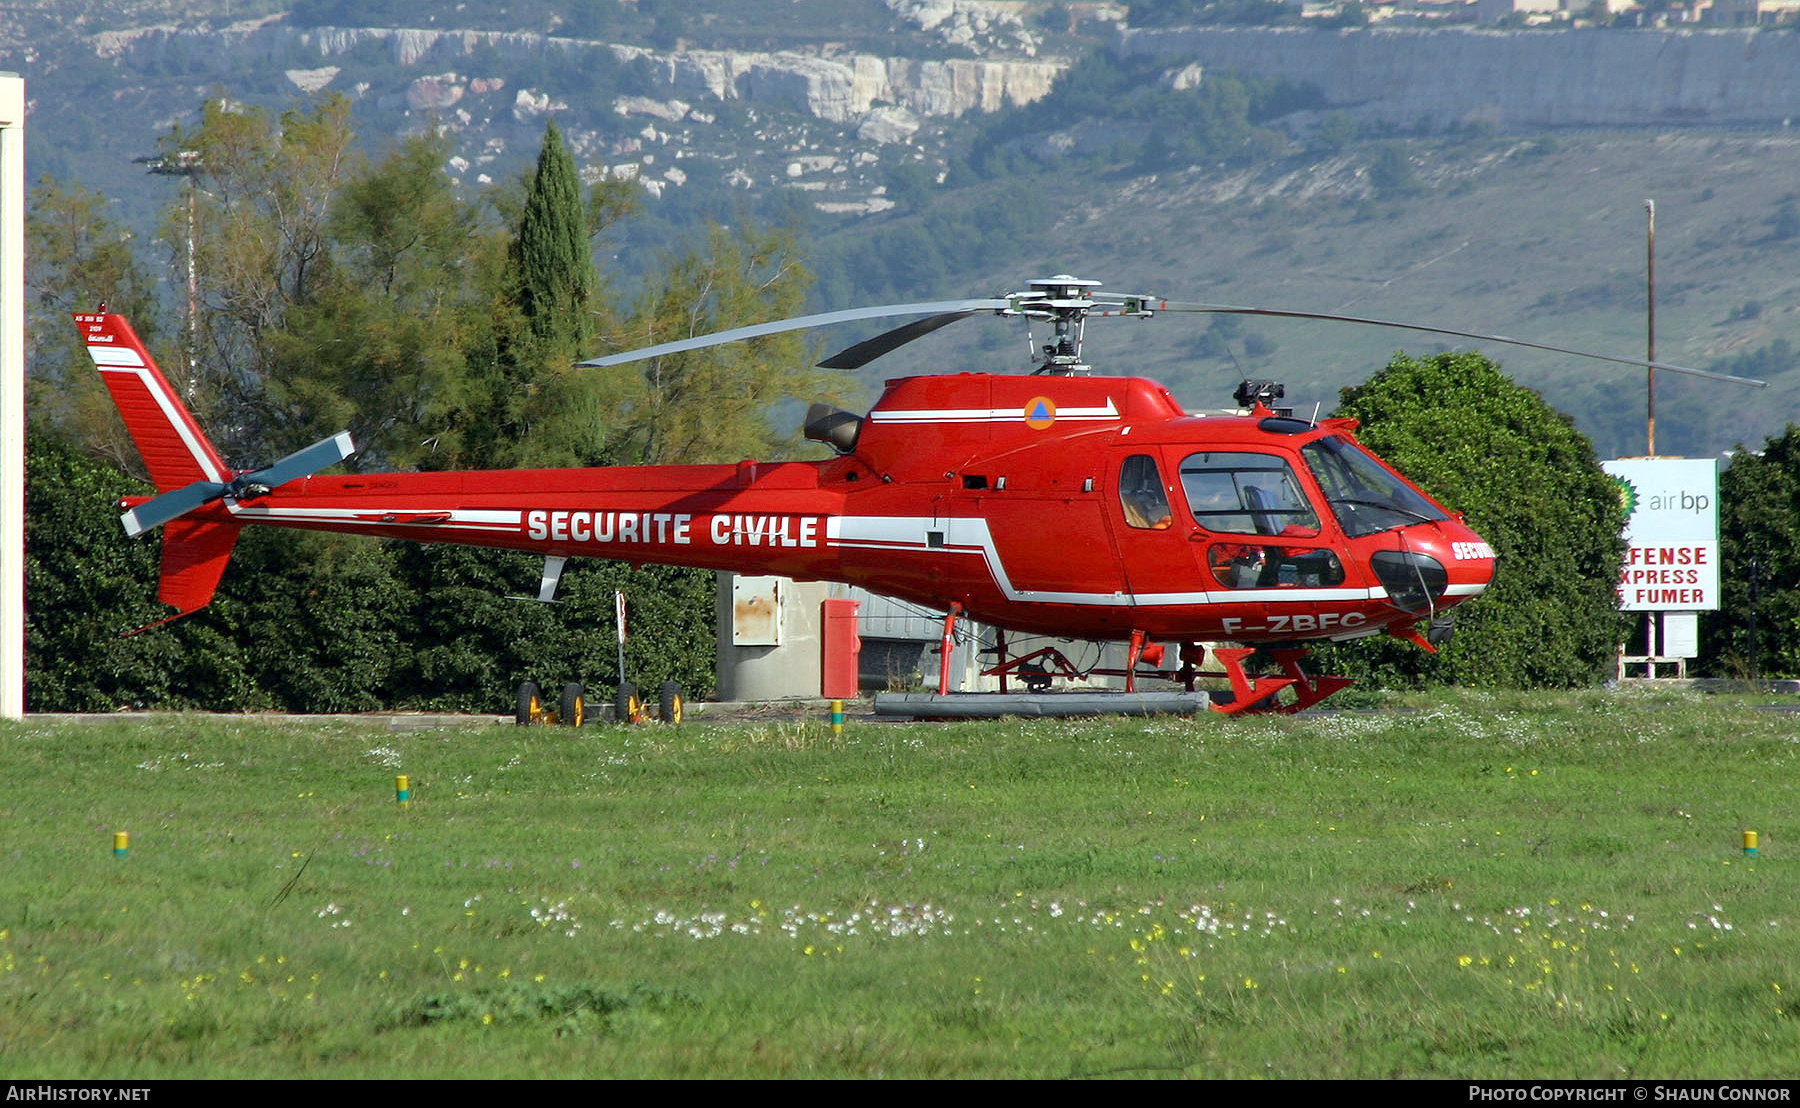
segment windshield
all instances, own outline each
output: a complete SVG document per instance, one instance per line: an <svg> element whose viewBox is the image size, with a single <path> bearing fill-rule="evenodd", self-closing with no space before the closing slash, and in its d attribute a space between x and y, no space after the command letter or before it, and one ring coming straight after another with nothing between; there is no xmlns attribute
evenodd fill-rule
<svg viewBox="0 0 1800 1108"><path fill-rule="evenodd" d="M1334 435L1303 446L1302 451L1333 513L1348 536L1359 537L1410 523L1447 519L1446 513L1395 475L1345 436Z"/></svg>

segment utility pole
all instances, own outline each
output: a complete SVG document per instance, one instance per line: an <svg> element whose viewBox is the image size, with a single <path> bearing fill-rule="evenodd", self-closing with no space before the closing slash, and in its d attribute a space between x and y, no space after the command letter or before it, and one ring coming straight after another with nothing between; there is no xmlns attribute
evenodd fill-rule
<svg viewBox="0 0 1800 1108"><path fill-rule="evenodd" d="M1655 363L1655 201L1647 198L1644 202L1648 220L1647 235L1647 362ZM1655 370L1653 365L1647 365L1647 420L1648 456L1657 456L1655 436Z"/></svg>
<svg viewBox="0 0 1800 1108"><path fill-rule="evenodd" d="M201 168L199 151L185 150L170 156L150 156L135 158L134 162L147 165L147 172L156 175L182 176L186 181L187 230L186 243L187 331L185 340L187 368L187 394L190 404L197 387L197 356L195 348L198 316L198 298L196 254L197 188L194 178Z"/></svg>

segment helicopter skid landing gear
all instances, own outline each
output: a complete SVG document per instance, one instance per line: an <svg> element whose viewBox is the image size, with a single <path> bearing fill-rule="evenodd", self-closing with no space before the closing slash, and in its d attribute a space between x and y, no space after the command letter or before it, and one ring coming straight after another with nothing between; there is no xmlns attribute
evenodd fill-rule
<svg viewBox="0 0 1800 1108"><path fill-rule="evenodd" d="M1087 674L1080 670L1060 651L1052 647L1044 647L1027 654L1009 659L1002 653L1000 661L982 671L982 675L999 677L1001 692L1008 692L1008 678L1015 678L1025 684L1027 691L1034 694L1048 691L1055 679L1085 680ZM1005 651L1003 644L997 650Z"/></svg>
<svg viewBox="0 0 1800 1108"><path fill-rule="evenodd" d="M1311 652L1304 648L1283 648L1270 651L1284 674L1253 677L1244 672L1243 661L1256 651L1246 647L1214 648L1212 653L1223 667L1232 687L1231 699L1223 703L1214 701L1212 709L1225 714L1294 713L1310 707L1353 683L1353 678L1338 676L1310 676L1300 668L1299 662ZM1286 703L1277 703L1278 694L1291 689L1295 699Z"/></svg>

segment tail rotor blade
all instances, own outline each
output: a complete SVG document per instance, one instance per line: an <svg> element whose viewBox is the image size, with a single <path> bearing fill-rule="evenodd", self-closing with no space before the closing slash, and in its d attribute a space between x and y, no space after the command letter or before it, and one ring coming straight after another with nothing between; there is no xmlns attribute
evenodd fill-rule
<svg viewBox="0 0 1800 1108"><path fill-rule="evenodd" d="M134 538L158 526L180 517L224 495L229 486L223 483L202 480L157 496L122 514L121 520L127 535Z"/></svg>
<svg viewBox="0 0 1800 1108"><path fill-rule="evenodd" d="M272 489L293 480L311 475L354 454L355 447L348 431L343 431L295 452L264 468L239 477L232 485L238 489L250 484L260 485Z"/></svg>
<svg viewBox="0 0 1800 1108"><path fill-rule="evenodd" d="M228 497L240 499L263 494L290 481L310 475L352 455L356 451L350 435L346 430L291 454L267 467L238 476L228 483L202 480L157 496L124 513L120 518L128 536L136 537L156 527L186 515L214 501Z"/></svg>

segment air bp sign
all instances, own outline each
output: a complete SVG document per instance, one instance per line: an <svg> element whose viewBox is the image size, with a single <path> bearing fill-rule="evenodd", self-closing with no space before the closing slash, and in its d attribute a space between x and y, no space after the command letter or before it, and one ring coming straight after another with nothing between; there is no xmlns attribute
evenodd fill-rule
<svg viewBox="0 0 1800 1108"><path fill-rule="evenodd" d="M1629 545L1618 588L1622 611L1686 611L1715 610L1719 607L1718 474L1715 459L1638 458L1604 461L1601 466L1617 483L1629 515L1624 534Z"/></svg>

